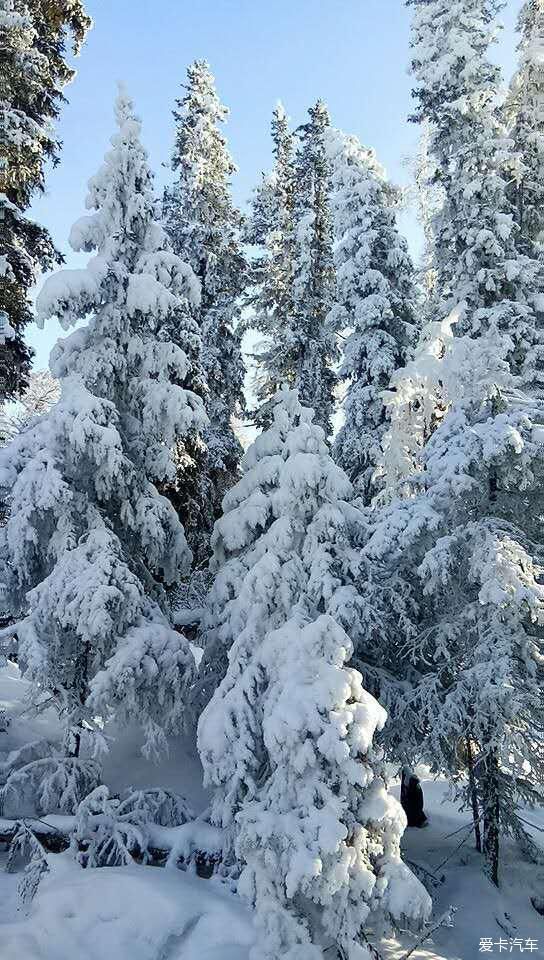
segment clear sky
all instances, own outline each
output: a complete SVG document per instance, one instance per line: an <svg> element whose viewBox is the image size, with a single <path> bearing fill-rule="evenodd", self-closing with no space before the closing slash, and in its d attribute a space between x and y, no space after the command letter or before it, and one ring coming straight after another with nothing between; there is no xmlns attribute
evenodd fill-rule
<svg viewBox="0 0 544 960"><path fill-rule="evenodd" d="M308 106L320 97L328 103L333 124L374 147L390 178L399 183L409 182L409 158L415 154L418 127L409 124L411 79L406 71L409 57L409 13L402 0L86 0L95 25L76 63L78 75L66 91L68 103L63 110L59 130L63 145L60 165L48 173L46 194L35 203L32 214L49 228L59 249L66 254L70 265L83 264L88 258L71 255L66 241L71 224L83 213L86 182L100 165L113 129L112 105L118 79L126 82L143 122L143 137L159 186L164 182L173 136L171 111L190 61L204 57L210 62L220 96L231 112L225 132L239 171L232 184L236 202L244 207L261 171L270 168L269 117L278 98L282 100L295 125L303 121ZM496 55L509 78L515 63L515 19L522 0L509 0L501 19L505 27ZM36 366L44 367L59 330L52 322L42 331L30 327L28 338L37 351ZM419 233L413 215L408 211L401 223L416 253Z"/></svg>

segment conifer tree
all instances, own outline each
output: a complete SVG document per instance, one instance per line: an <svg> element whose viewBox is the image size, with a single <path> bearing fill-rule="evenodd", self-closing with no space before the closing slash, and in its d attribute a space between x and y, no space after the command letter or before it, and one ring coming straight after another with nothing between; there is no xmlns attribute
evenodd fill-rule
<svg viewBox="0 0 544 960"><path fill-rule="evenodd" d="M538 391L544 386L543 375L544 350L534 317L539 265L529 257L518 255L514 210L507 197L507 183L515 161L511 145L498 116L500 70L485 57L494 37L493 20L501 0L482 0L472 5L464 0L438 4L433 0L412 0L415 11L413 31L413 69L417 84L415 91L416 111L412 119L429 124L431 131L430 150L433 156L437 183L442 188L443 202L434 221L437 285L446 315L464 300L468 308L459 314L454 332L477 337L493 323L512 342L508 358L514 374L519 375L527 388ZM446 50L453 51L449 63L444 60ZM437 20L431 25L429 17L435 14Z"/></svg>
<svg viewBox="0 0 544 960"><path fill-rule="evenodd" d="M521 34L519 46L520 64L512 82L506 108L508 126L518 157L520 168L513 182L512 198L514 203L522 242L530 253L535 243L540 245L544 240L544 3L540 0L526 0L521 9L518 20L518 28Z"/></svg>
<svg viewBox="0 0 544 960"><path fill-rule="evenodd" d="M298 146L295 152L287 120L282 108L275 111L272 130L276 162L272 174L264 178L254 197L247 232L248 240L260 247L260 253L254 266L249 300L254 312L245 326L264 334L265 339L257 353L257 397L263 405L256 415L257 421L270 423L269 402L282 384L297 388L303 401L315 410L316 422L323 426L327 435L331 435L337 377L334 369L339 357L333 307L335 287L332 226L329 205L331 169L327 146L330 128L329 114L324 103L319 100L309 111L309 120L297 130Z"/></svg>
<svg viewBox="0 0 544 960"><path fill-rule="evenodd" d="M285 524L288 528L294 521L287 519L282 523L283 500L278 489L283 461L288 451L288 440L294 425L303 414L294 391L282 390L275 398L272 406L273 422L248 450L242 461L243 474L240 480L225 496L222 517L217 521L212 540L214 551L210 567L215 576L207 601L200 637L204 651L196 687L196 704L201 709L209 700L226 674L229 649L243 630L257 642L265 625L275 627L283 623L298 599L303 606L314 604L317 610L334 614L351 634L365 613L360 608L361 601L352 585L358 568L358 553L349 548L347 528L349 511L346 504L338 504L335 519L338 530L338 544L333 543L333 535L329 531L329 558L326 562L321 558L322 579L309 586L302 570L294 571L292 589L276 597L277 608L271 607L267 571L274 562L269 549L271 526L277 533ZM317 426L312 426L311 431L318 452L325 458L331 477L336 477L335 492L342 483L343 497L350 499L351 487L344 474L329 463L328 453ZM253 601L239 589L260 557L264 583L263 592L252 576ZM324 524L327 514L324 508L320 517ZM337 607L341 599L343 604L342 616ZM311 602L305 594L315 592ZM317 519L312 532L317 532ZM325 489L320 496L328 496Z"/></svg>
<svg viewBox="0 0 544 960"><path fill-rule="evenodd" d="M443 295L441 314L423 333L416 356L396 378L389 404L400 408L387 454L397 459L396 439L405 440L414 385L419 387L422 445L415 452L415 469L403 477L391 504L379 512L363 553L378 565L403 611L384 625L380 695L393 720L388 728L397 757L412 760L419 753L437 770L446 771L473 812L476 832L482 818L485 867L494 883L499 883L500 831L509 832L531 846L518 814L519 805L537 800L541 770L544 718L541 695L543 653L541 624L544 616L541 557L537 530L542 509L542 417L537 403L519 392L524 385L534 389L539 366L537 320L528 289L537 265L516 250L514 218L504 179L505 140L496 118L498 72L487 58L495 4L482 0L409 0L413 8L413 68L418 117L431 122L431 149L444 191L444 205L435 218L437 288Z"/></svg>
<svg viewBox="0 0 544 960"><path fill-rule="evenodd" d="M171 478L175 470L170 451L176 442L207 424L202 404L197 396L178 384L186 379L190 360L182 348L167 337L175 319L188 312L194 294L187 266L169 250L164 231L155 217L156 204L146 153L140 142L140 126L128 97L121 91L115 105L118 128L102 168L89 184L87 206L92 212L74 224L69 240L74 250L96 251L86 269L63 270L48 279L38 297L37 312L41 321L55 315L66 329L88 317L90 322L59 342L52 352L51 369L62 385L59 403L0 451L0 488L10 499L10 516L0 532L2 594L11 612L18 613L19 660L41 701L47 691L59 710L65 729L64 758L50 762L47 795L53 806L74 807L83 788L87 791L93 783L87 769L100 738L93 719L114 713L119 721L139 722L145 731L145 751L154 755L165 746L165 735L181 728L185 690L192 678L192 654L185 639L168 626L164 589L187 569L192 559L177 514L155 485Z"/></svg>
<svg viewBox="0 0 544 960"><path fill-rule="evenodd" d="M398 232L395 212L396 192L388 182L372 151L363 147L358 140L335 131L331 137L330 150L333 169L331 203L335 241L336 301L332 311L334 327L347 331L339 375L348 382L344 404L344 422L334 442L333 457L348 475L365 503L369 503L381 487L378 469L382 457L381 443L387 428L386 411L382 396L394 372L405 364L410 343L414 336L416 319L416 294L414 284L414 269L404 240Z"/></svg>
<svg viewBox="0 0 544 960"><path fill-rule="evenodd" d="M0 311L5 312L14 334L0 348L0 401L14 398L23 391L28 381L32 352L24 340L24 329L32 319L29 291L40 271L50 269L61 260L46 229L24 215L33 197L44 189L44 169L48 161L58 162L60 145L55 135L53 126L64 100L62 89L75 75L66 62L67 48L70 43L77 54L91 23L80 0L0 0L0 45L2 65L0 80L0 239Z"/></svg>
<svg viewBox="0 0 544 960"><path fill-rule="evenodd" d="M299 391L302 402L315 410L316 423L322 426L327 437L331 435L334 404L334 390L338 380L334 368L339 357L336 330L333 323L335 316L331 311L334 302L335 278L332 247L333 241L329 200L331 169L327 148L327 139L330 126L329 114L326 105L320 100L309 111L309 121L298 129L299 145L297 152L294 208L296 225L295 232L293 278L293 319L292 324L294 377L292 381Z"/></svg>
<svg viewBox="0 0 544 960"><path fill-rule="evenodd" d="M282 391L275 406L273 424L261 434L245 456L245 474L225 498L225 513L216 526L214 537L218 572L210 601L211 647L219 663L229 647L227 672L200 719L198 741L207 784L214 787L212 816L225 830L243 867L238 889L255 905L259 937L252 955L256 960L319 958L321 937L327 936L347 958L366 958L365 932L378 917L425 919L430 900L400 859L399 843L405 822L398 803L388 794L378 751L371 742L385 721L385 712L363 689L360 674L347 666L353 646L347 632L362 614L349 574L357 559L346 536L352 490L348 478L331 460L322 429L313 423L313 412L299 404L296 392Z"/></svg>
<svg viewBox="0 0 544 960"><path fill-rule="evenodd" d="M259 254L251 265L248 305L253 311L247 326L262 335L263 339L258 345L253 358L256 364L256 397L259 405L254 416L257 423L269 422L271 402L283 384L292 386L295 382L296 356L294 352L295 338L294 330L293 283L295 225L294 214L295 167L294 138L289 129L289 121L282 105L278 104L273 114L272 125L272 137L275 162L272 173L264 176L252 199L251 212L246 225L245 234L247 241L259 249Z"/></svg>
<svg viewBox="0 0 544 960"><path fill-rule="evenodd" d="M193 313L202 341L201 361L206 390L206 404L210 425L204 435L204 444L196 458L192 511L199 512L192 543L196 560L207 559L213 523L220 512L223 495L236 479L242 450L233 430L233 418L243 406L242 392L244 375L238 326L242 294L246 280L246 266L240 242L241 216L232 203L230 181L235 168L219 125L225 122L229 111L220 102L209 66L205 61L196 60L188 69L185 95L176 102L174 114L176 129L171 165L177 179L164 193L164 210L167 230L175 253L191 266L201 285L201 298ZM174 497L174 503L183 513L183 508Z"/></svg>

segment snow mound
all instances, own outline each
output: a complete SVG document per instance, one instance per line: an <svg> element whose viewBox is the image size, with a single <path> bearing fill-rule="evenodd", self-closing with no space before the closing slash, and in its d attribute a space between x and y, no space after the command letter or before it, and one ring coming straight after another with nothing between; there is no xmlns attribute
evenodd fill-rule
<svg viewBox="0 0 544 960"><path fill-rule="evenodd" d="M214 884L179 872L141 866L82 870L65 854L51 857L51 871L43 882L28 916L2 926L2 960L119 960L247 960L253 937L251 919L238 900Z"/></svg>

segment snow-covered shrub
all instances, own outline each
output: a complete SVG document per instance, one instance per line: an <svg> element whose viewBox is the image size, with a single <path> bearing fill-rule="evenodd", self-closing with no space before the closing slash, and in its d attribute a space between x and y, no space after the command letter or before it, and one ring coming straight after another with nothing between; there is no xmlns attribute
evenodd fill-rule
<svg viewBox="0 0 544 960"><path fill-rule="evenodd" d="M153 860L158 851L169 862L175 859L176 865L181 856L181 840L176 829L185 825L191 835L194 815L186 800L178 794L159 788L143 790L128 789L121 797L112 797L107 787L101 784L82 800L77 808L75 822L70 839L72 852L79 863L85 867L111 866Z"/></svg>
<svg viewBox="0 0 544 960"><path fill-rule="evenodd" d="M126 809L122 800L110 796L108 788L101 784L81 801L77 809L75 825L71 837L71 848L77 861L84 867L118 866L132 863L134 859L146 859L149 839L148 831L149 813L146 805L139 806L132 803Z"/></svg>
<svg viewBox="0 0 544 960"><path fill-rule="evenodd" d="M3 764L5 781L0 787L0 810L4 816L18 816L21 812L43 814L54 812L74 813L81 799L97 786L100 780L100 764L95 758L82 756L64 756L50 744L44 741L38 741L10 754Z"/></svg>
<svg viewBox="0 0 544 960"><path fill-rule="evenodd" d="M49 865L45 851L32 829L23 821L19 821L17 832L10 844L6 866L7 872L15 872L24 864L23 872L17 887L18 898L23 907L27 907L33 899L37 891L40 881L49 870Z"/></svg>
<svg viewBox="0 0 544 960"><path fill-rule="evenodd" d="M183 796L165 788L150 788L146 789L130 789L126 791L122 804L123 811L128 813L132 810L138 810L145 811L150 822L162 826L168 827L179 826L195 819L195 815L187 801Z"/></svg>

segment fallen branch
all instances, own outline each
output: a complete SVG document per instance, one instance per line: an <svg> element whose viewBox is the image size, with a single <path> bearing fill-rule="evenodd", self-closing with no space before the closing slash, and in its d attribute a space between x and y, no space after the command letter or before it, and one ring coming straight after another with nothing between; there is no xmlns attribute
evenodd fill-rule
<svg viewBox="0 0 544 960"><path fill-rule="evenodd" d="M0 819L0 842L8 844L12 843L21 828L21 824L30 829L45 849L49 852L55 853L62 852L68 848L70 844L69 834L60 831L50 824L38 818L21 818L14 820Z"/></svg>
<svg viewBox="0 0 544 960"><path fill-rule="evenodd" d="M467 841L469 837L472 832L472 824L471 829L467 834L454 849L435 869L438 871L447 863L452 859L452 858L458 851Z"/></svg>
<svg viewBox="0 0 544 960"><path fill-rule="evenodd" d="M220 830L202 822L191 821L183 825L168 827L149 823L149 844L145 851L147 862L153 865L164 866L183 867L190 863L195 865L197 875L207 879L211 876L215 868L222 860L223 854ZM22 824L31 831L46 851L53 853L63 852L70 846L76 825L76 816L52 816L44 819L33 817L10 819L0 819L0 842L11 844L20 830ZM136 850L135 859L142 859Z"/></svg>
<svg viewBox="0 0 544 960"><path fill-rule="evenodd" d="M444 882L444 877L439 877L434 873L415 861L404 858L404 862L409 866L416 875L423 874L430 878L433 886L438 886Z"/></svg>
<svg viewBox="0 0 544 960"><path fill-rule="evenodd" d="M429 928L425 930L409 950L399 958L402 960L408 960L420 946L428 940L436 930L442 927L452 927L454 924L454 918L457 908L451 905L435 922L431 924Z"/></svg>

